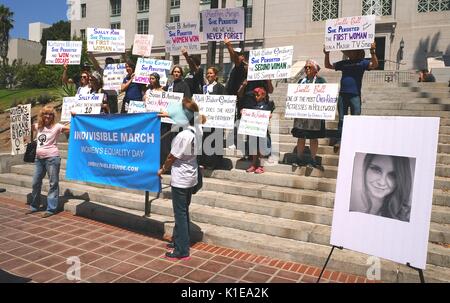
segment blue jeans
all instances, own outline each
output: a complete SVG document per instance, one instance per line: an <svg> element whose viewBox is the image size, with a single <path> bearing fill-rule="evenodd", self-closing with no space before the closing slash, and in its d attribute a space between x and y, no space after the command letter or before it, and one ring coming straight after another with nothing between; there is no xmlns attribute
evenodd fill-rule
<svg viewBox="0 0 450 303"><path fill-rule="evenodd" d="M174 210L175 224L173 235L173 241L175 248L173 253L183 256L189 256L190 242L190 232L189 227L190 223L189 214L189 206L191 202L192 192L192 188L178 188L172 186L171 188L173 209Z"/></svg>
<svg viewBox="0 0 450 303"><path fill-rule="evenodd" d="M344 116L348 114L348 109L350 108L351 115L361 115L361 97L358 95L349 94L345 93L339 93L338 104L339 121L338 126L338 141L339 143L341 138L343 126Z"/></svg>
<svg viewBox="0 0 450 303"><path fill-rule="evenodd" d="M49 157L51 158L39 159L35 159L35 170L33 178L32 190L32 194L31 209L35 211L39 209L40 205L40 198L43 178L44 178L47 172L48 172L50 188L47 197L47 212L56 212L58 207L59 187L59 176L61 157Z"/></svg>

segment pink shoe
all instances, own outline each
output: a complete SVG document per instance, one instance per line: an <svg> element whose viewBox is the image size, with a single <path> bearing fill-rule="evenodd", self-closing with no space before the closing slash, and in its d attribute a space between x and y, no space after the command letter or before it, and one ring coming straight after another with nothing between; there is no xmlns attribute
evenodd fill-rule
<svg viewBox="0 0 450 303"><path fill-rule="evenodd" d="M264 168L261 166L257 168L254 173L256 174L260 174L264 173Z"/></svg>
<svg viewBox="0 0 450 303"><path fill-rule="evenodd" d="M257 168L255 166L251 165L246 171L247 173L251 173L255 172L255 171Z"/></svg>

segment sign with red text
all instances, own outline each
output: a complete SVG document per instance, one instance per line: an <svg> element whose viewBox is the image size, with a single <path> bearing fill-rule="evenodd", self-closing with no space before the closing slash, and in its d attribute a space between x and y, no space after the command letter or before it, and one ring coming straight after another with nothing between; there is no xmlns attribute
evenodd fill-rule
<svg viewBox="0 0 450 303"><path fill-rule="evenodd" d="M160 60L148 58L138 58L138 59L135 71L135 77L133 82L149 85L149 75L155 72L160 75L160 83L163 87L167 82L167 72L171 69L172 65L172 61L166 60Z"/></svg>
<svg viewBox="0 0 450 303"><path fill-rule="evenodd" d="M245 26L244 17L244 7L240 7L236 8L215 9L202 11L203 33L206 41L222 41L226 38L232 41L244 41Z"/></svg>
<svg viewBox="0 0 450 303"><path fill-rule="evenodd" d="M82 41L47 41L46 60L46 65L65 65L63 64L72 65L80 65L82 46Z"/></svg>
<svg viewBox="0 0 450 303"><path fill-rule="evenodd" d="M265 138L267 135L267 131L269 123L271 112L263 110L243 109L239 126L238 134L247 135Z"/></svg>
<svg viewBox="0 0 450 303"><path fill-rule="evenodd" d="M347 17L336 19L331 19L326 21L325 36L325 51L337 51L357 49L369 49L371 46L375 39L375 33L376 15L368 15L364 16Z"/></svg>
<svg viewBox="0 0 450 303"><path fill-rule="evenodd" d="M31 136L31 103L26 105L19 105L16 107L10 109L10 123L11 145L11 154L13 155L24 154L26 149L25 143L24 139Z"/></svg>
<svg viewBox="0 0 450 303"><path fill-rule="evenodd" d="M98 28L87 28L87 47L89 52L110 53L125 53L125 30L112 29Z"/></svg>
<svg viewBox="0 0 450 303"><path fill-rule="evenodd" d="M289 84L286 101L285 118L292 118L315 119L330 120L334 120L337 106L337 100L339 92L339 84L335 83L330 84Z"/></svg>
<svg viewBox="0 0 450 303"><path fill-rule="evenodd" d="M146 57L150 57L151 53L154 36L152 35L148 35L136 34L134 40L133 49L132 54L134 55Z"/></svg>
<svg viewBox="0 0 450 303"><path fill-rule="evenodd" d="M145 107L147 112L168 112L168 109L171 104L176 103L181 104L183 99L184 93L179 93L160 91L148 91L146 94ZM168 118L161 118L161 122L164 123L176 124L172 119Z"/></svg>
<svg viewBox="0 0 450 303"><path fill-rule="evenodd" d="M290 77L294 50L293 46L289 46L283 47L251 50L250 53L249 63L247 80L251 81L254 80L277 79L285 79Z"/></svg>
<svg viewBox="0 0 450 303"><path fill-rule="evenodd" d="M179 55L183 46L190 53L200 52L200 41L199 24L197 21L193 22L188 21L184 22L168 23L165 30L166 34L166 52L172 54Z"/></svg>

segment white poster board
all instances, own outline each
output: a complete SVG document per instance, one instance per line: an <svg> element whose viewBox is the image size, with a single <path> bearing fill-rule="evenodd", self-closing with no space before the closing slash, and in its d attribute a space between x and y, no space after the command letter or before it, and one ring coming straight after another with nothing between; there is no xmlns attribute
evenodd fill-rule
<svg viewBox="0 0 450 303"><path fill-rule="evenodd" d="M121 63L117 64L110 64L105 67L103 74L103 89L106 90L113 90L118 91L120 90L123 83L124 78L127 76L126 65L125 63Z"/></svg>
<svg viewBox="0 0 450 303"><path fill-rule="evenodd" d="M282 47L262 49L251 50L250 53L249 63L247 80L251 81L252 80L279 79L289 78L291 73L292 61L294 50L293 46L288 46L286 47Z"/></svg>
<svg viewBox="0 0 450 303"><path fill-rule="evenodd" d="M154 36L153 35L149 35L135 34L135 35L132 54L135 55L145 57L150 57L153 43Z"/></svg>
<svg viewBox="0 0 450 303"><path fill-rule="evenodd" d="M104 94L94 94L84 95L78 94L74 97L67 97L63 99L63 103L61 115L61 122L66 122L70 121L71 117L71 112L78 114L100 114L101 110L101 106L104 98Z"/></svg>
<svg viewBox="0 0 450 303"><path fill-rule="evenodd" d="M364 16L347 17L336 19L330 19L326 21L325 36L325 51L337 51L357 49L366 49L370 48L375 39L375 31L376 15L368 15Z"/></svg>
<svg viewBox="0 0 450 303"><path fill-rule="evenodd" d="M82 41L47 41L46 58L46 65L62 65L66 64L71 65L80 65L82 46Z"/></svg>
<svg viewBox="0 0 450 303"><path fill-rule="evenodd" d="M25 137L31 137L31 104L24 105L19 105L16 107L10 109L10 123L11 145L11 154L14 155L24 154L26 149L24 141Z"/></svg>
<svg viewBox="0 0 450 303"><path fill-rule="evenodd" d="M205 41L222 41L226 38L232 41L243 41L245 38L244 8L242 7L236 8L214 9L202 11L203 32Z"/></svg>
<svg viewBox="0 0 450 303"><path fill-rule="evenodd" d="M241 119L239 125L238 134L247 135L265 138L267 135L267 131L269 123L271 112L263 110L243 109L242 112Z"/></svg>
<svg viewBox="0 0 450 303"><path fill-rule="evenodd" d="M328 84L288 84L288 92L286 100L285 118L292 118L317 119L330 120L334 120L337 106L337 100L339 92L339 84L335 83Z"/></svg>
<svg viewBox="0 0 450 303"><path fill-rule="evenodd" d="M172 61L168 60L160 60L148 58L138 58L138 59L135 71L135 77L133 82L149 85L149 75L155 72L160 75L160 82L161 86L165 86L167 82L167 76L172 66Z"/></svg>
<svg viewBox="0 0 450 303"><path fill-rule="evenodd" d="M147 112L167 112L170 105L174 103L177 104L181 104L183 99L183 93L166 92L162 91L163 92L147 92L147 100L145 101L145 105ZM168 118L161 118L161 122L163 123L176 124L172 119Z"/></svg>
<svg viewBox="0 0 450 303"><path fill-rule="evenodd" d="M426 264L435 172L439 127L439 118L417 117L393 117L345 116L339 163L330 244L394 261L403 264L410 263L413 267L425 269ZM398 201L403 201L401 205Z"/></svg>
<svg viewBox="0 0 450 303"><path fill-rule="evenodd" d="M199 106L199 112L207 117L207 122L201 126L206 127L228 129L234 129L234 125L236 105L236 101L237 97L228 95L200 95L194 94L193 99Z"/></svg>
<svg viewBox="0 0 450 303"><path fill-rule="evenodd" d="M200 44L199 21L186 21L184 22L168 23L165 30L166 36L166 52L175 55L179 55L183 46L190 53L197 53L201 51Z"/></svg>
<svg viewBox="0 0 450 303"><path fill-rule="evenodd" d="M147 112L146 108L145 107L145 103L142 101L130 101L128 108L127 114L136 113L142 113Z"/></svg>
<svg viewBox="0 0 450 303"><path fill-rule="evenodd" d="M87 47L89 52L112 53L125 53L125 30L112 29L102 28L87 28Z"/></svg>

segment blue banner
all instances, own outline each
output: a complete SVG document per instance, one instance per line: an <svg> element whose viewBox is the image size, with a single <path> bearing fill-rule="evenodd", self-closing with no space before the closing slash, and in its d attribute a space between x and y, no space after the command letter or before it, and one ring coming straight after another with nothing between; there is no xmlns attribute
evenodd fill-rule
<svg viewBox="0 0 450 303"><path fill-rule="evenodd" d="M72 117L71 124L66 179L97 183L132 189L154 192L160 192L160 179L157 175L160 164L160 119L156 113L143 113L141 114L111 115L78 115Z"/></svg>

